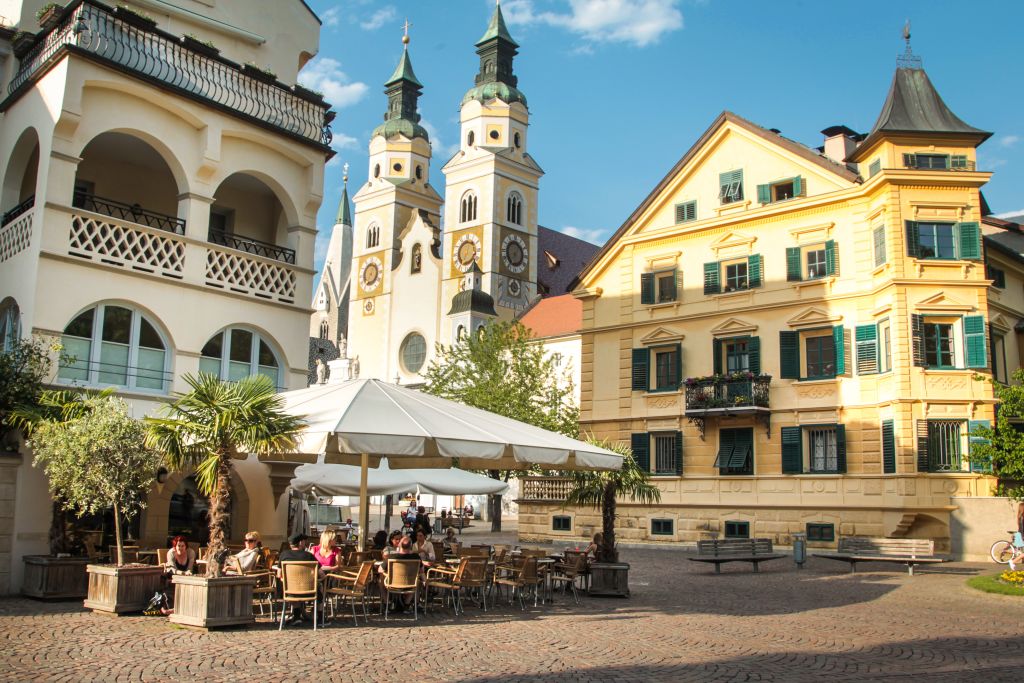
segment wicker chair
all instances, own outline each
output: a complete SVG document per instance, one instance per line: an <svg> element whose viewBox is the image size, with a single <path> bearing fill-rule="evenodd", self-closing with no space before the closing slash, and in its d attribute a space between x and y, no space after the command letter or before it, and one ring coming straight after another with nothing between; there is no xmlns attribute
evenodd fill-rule
<svg viewBox="0 0 1024 683"><path fill-rule="evenodd" d="M354 578L347 574L328 574L324 600L331 604L331 620L335 618L338 598L350 601L354 623L358 625L358 620L355 605L357 598L362 604L364 621L368 622L368 616L366 603L367 593L372 581L372 575L375 563L372 559L362 562Z"/></svg>
<svg viewBox="0 0 1024 683"><path fill-rule="evenodd" d="M473 560L467 557L460 560L458 567L454 570L440 567L428 569L425 585L425 614L429 605L431 589L448 593L452 600L455 615L457 616L461 608L460 594L463 578L470 564Z"/></svg>
<svg viewBox="0 0 1024 683"><path fill-rule="evenodd" d="M421 562L417 560L404 560L388 559L387 564L387 570L384 583L384 587L387 595L384 601L385 622L388 617L391 595L413 595L414 620L418 620L418 602L420 583L420 574Z"/></svg>
<svg viewBox="0 0 1024 683"><path fill-rule="evenodd" d="M525 610L524 593L527 589L532 587L536 607L538 588L542 580L537 570L537 557L520 557L512 567L504 571L494 579L495 586L507 586L511 589L510 604L518 596L521 608Z"/></svg>
<svg viewBox="0 0 1024 683"><path fill-rule="evenodd" d="M555 584L562 584L563 594L568 588L572 589L574 601L578 606L579 602L577 588L577 580L585 577L586 559L585 554L580 553L576 553L574 557L570 555L564 564L556 565L556 571L550 576L550 580Z"/></svg>
<svg viewBox="0 0 1024 683"><path fill-rule="evenodd" d="M282 587L280 631L284 624L287 604L292 603L306 604L313 603L313 629L317 629L317 621L320 604L318 593L318 573L319 563L315 561L285 561L280 564L280 574Z"/></svg>

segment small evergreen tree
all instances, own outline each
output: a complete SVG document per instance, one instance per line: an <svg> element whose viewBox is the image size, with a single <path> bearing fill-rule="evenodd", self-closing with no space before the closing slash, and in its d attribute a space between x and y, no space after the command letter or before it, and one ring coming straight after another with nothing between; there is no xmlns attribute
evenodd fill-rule
<svg viewBox="0 0 1024 683"><path fill-rule="evenodd" d="M543 346L532 339L532 332L517 321L511 322L492 322L477 333L468 334L451 346L437 345L436 357L424 374L425 392L576 438L578 434L579 411L573 396L574 389L567 371L559 371L553 359L545 355ZM501 530L501 493L489 496L489 509L494 533ZM518 472L505 470L488 470L489 476L506 482Z"/></svg>
<svg viewBox="0 0 1024 683"><path fill-rule="evenodd" d="M995 428L977 427L971 433L972 441L969 458L972 464L990 467L998 479L996 494L1010 497L1019 501L1024 499L1024 430L1024 369L1019 368L1013 373L1010 384L1006 385L993 381L994 393L999 402Z"/></svg>

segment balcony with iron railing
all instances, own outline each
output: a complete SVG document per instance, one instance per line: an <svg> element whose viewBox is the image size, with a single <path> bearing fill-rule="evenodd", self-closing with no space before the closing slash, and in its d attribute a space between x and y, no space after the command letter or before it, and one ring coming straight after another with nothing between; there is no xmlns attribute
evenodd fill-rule
<svg viewBox="0 0 1024 683"><path fill-rule="evenodd" d="M729 374L687 378L685 382L685 415L690 422L697 425L703 438L705 421L708 417L750 414L770 420L769 392L771 375L758 375L748 372L739 372Z"/></svg>
<svg viewBox="0 0 1024 683"><path fill-rule="evenodd" d="M208 239L211 243L263 257L295 265L295 250L252 238L233 234L221 229L210 227L208 235Z"/></svg>
<svg viewBox="0 0 1024 683"><path fill-rule="evenodd" d="M115 218L181 235L185 235L186 221L176 217L146 209L138 204L129 204L83 192L75 192L73 202L74 207Z"/></svg>
<svg viewBox="0 0 1024 683"><path fill-rule="evenodd" d="M904 153L903 158L903 168L915 170L966 172L976 170L976 162L968 159L966 155L932 154L923 154Z"/></svg>
<svg viewBox="0 0 1024 683"><path fill-rule="evenodd" d="M564 502L573 486L573 479L566 477L522 477L520 481L520 492L519 501L538 502Z"/></svg>
<svg viewBox="0 0 1024 683"><path fill-rule="evenodd" d="M112 9L94 0L76 0L63 9L55 26L47 32L41 32L20 59L20 65L8 88L8 96L0 105L0 111L5 111L30 87L66 54L79 55L226 112L260 126L315 146L330 154L331 124L334 114L320 96L299 86L289 87L268 74L258 73L183 39L155 28L155 23L121 8Z"/></svg>

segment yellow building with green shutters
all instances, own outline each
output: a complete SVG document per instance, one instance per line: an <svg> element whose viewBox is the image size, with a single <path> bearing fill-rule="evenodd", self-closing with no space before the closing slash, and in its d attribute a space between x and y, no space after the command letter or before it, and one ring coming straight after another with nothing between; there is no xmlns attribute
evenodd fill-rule
<svg viewBox="0 0 1024 683"><path fill-rule="evenodd" d="M813 544L828 545L845 535L933 538L939 551L948 549L957 497L988 496L995 482L983 464L970 462L971 427L993 420L992 366L1001 380L1020 363L1015 325L1022 317L1021 304L1001 294L986 271L981 225L985 212L980 190L992 174L976 169L976 148L991 135L960 120L940 98L917 59L900 63L877 121L866 136L839 125L826 128L823 148L811 149L727 111L720 115L634 211L580 276L574 294L583 301L581 422L583 431L629 443L662 492L662 503L646 506L620 501L617 527L620 541L690 542L709 537L766 537L787 545L795 533L807 533ZM579 537L601 529L597 511L562 507L565 483L553 478L524 481L520 511L520 535L525 538ZM1000 256L1003 268L1020 273L1020 254ZM993 309L989 297L1004 297L1000 309ZM986 223L986 234L1003 229Z"/></svg>

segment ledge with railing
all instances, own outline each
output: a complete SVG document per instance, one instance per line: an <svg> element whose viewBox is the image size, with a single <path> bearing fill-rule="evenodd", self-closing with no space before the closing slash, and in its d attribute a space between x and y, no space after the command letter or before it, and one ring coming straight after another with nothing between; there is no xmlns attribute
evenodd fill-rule
<svg viewBox="0 0 1024 683"><path fill-rule="evenodd" d="M948 171L976 171L976 161L967 159L965 155L921 154L903 154L903 165L904 169L919 170Z"/></svg>
<svg viewBox="0 0 1024 683"><path fill-rule="evenodd" d="M0 227L7 225L23 214L33 208L35 203L35 195L32 195L14 207L4 213L0 219Z"/></svg>
<svg viewBox="0 0 1024 683"><path fill-rule="evenodd" d="M735 373L687 378L685 382L685 414L688 420L699 428L702 439L704 435L704 422L707 417L718 415L722 416L754 413L770 421L769 400L771 375L758 375L748 372ZM766 426L770 430L770 422Z"/></svg>
<svg viewBox="0 0 1024 683"><path fill-rule="evenodd" d="M145 209L139 204L129 204L83 192L74 192L73 207L82 209L153 228L159 229L179 235L185 235L186 221L173 216Z"/></svg>
<svg viewBox="0 0 1024 683"><path fill-rule="evenodd" d="M211 243L270 259L281 261L293 265L295 264L295 250L253 238L235 235L216 228L209 228L208 239Z"/></svg>
<svg viewBox="0 0 1024 683"><path fill-rule="evenodd" d="M520 481L520 501L541 502L564 502L572 488L573 479L565 477L522 477Z"/></svg>
<svg viewBox="0 0 1024 683"><path fill-rule="evenodd" d="M10 84L7 98L0 105L3 112L30 86L34 79L44 74L68 52L84 56L245 119L315 146L329 153L332 136L330 125L334 114L320 96L298 86L291 88L268 75L253 76L233 61L203 51L178 37L155 28L151 23L122 8L112 9L94 0L76 0L63 9L56 26L47 32L41 32L21 59L19 68Z"/></svg>

